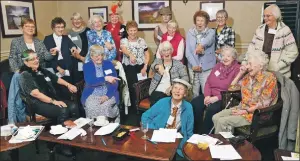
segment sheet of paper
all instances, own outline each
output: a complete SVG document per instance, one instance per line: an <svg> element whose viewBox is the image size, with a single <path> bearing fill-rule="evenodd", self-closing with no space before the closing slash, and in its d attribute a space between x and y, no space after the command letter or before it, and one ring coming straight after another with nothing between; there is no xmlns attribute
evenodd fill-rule
<svg viewBox="0 0 300 161"><path fill-rule="evenodd" d="M30 125L27 126L19 127L17 132L15 134L19 133L18 132L26 127L30 127L35 133L36 134L32 137L27 139L20 140L18 139L14 136L13 135L9 141L9 143L19 143L23 142L34 141L39 135L43 130L44 128L44 126L28 126Z"/></svg>
<svg viewBox="0 0 300 161"><path fill-rule="evenodd" d="M285 161L286 160L295 160L293 161L298 160L300 159L298 158L290 157L284 156L280 156L283 158L281 159Z"/></svg>
<svg viewBox="0 0 300 161"><path fill-rule="evenodd" d="M291 156L294 158L298 158L299 160L299 153L297 153L291 152Z"/></svg>
<svg viewBox="0 0 300 161"><path fill-rule="evenodd" d="M209 147L211 155L212 158L216 159L227 160L231 160L242 159L242 158L239 154L234 148L232 145L210 145Z"/></svg>
<svg viewBox="0 0 300 161"><path fill-rule="evenodd" d="M58 72L56 73L57 77L59 77L60 78L64 76Z"/></svg>
<svg viewBox="0 0 300 161"><path fill-rule="evenodd" d="M60 51L58 54L58 60L62 60L63 58L62 54L61 53Z"/></svg>
<svg viewBox="0 0 300 161"><path fill-rule="evenodd" d="M69 70L65 70L64 76L65 75L66 76L70 76L70 71Z"/></svg>
<svg viewBox="0 0 300 161"><path fill-rule="evenodd" d="M205 135L193 134L187 141L187 142L195 144L202 143L208 143L210 145L215 145L219 140L215 138L211 137L207 135Z"/></svg>
<svg viewBox="0 0 300 161"><path fill-rule="evenodd" d="M142 73L138 73L137 75L138 81L142 80L147 79L147 75L143 76Z"/></svg>
<svg viewBox="0 0 300 161"><path fill-rule="evenodd" d="M234 134L233 136L231 132L219 132L219 134L221 134L225 139L234 137Z"/></svg>
<svg viewBox="0 0 300 161"><path fill-rule="evenodd" d="M176 138L182 138L184 137L180 134L182 133L177 132Z"/></svg>
<svg viewBox="0 0 300 161"><path fill-rule="evenodd" d="M54 68L46 68L47 70L54 74L55 74L54 70L52 69Z"/></svg>
<svg viewBox="0 0 300 161"><path fill-rule="evenodd" d="M76 127L74 128L73 128L64 134L58 137L57 139L61 139L72 140L76 137L81 134L82 131L78 128Z"/></svg>
<svg viewBox="0 0 300 161"><path fill-rule="evenodd" d="M154 130L151 140L151 141L158 142L174 142L176 141L177 133L177 129L162 129L162 128L158 130Z"/></svg>
<svg viewBox="0 0 300 161"><path fill-rule="evenodd" d="M93 120L86 118L81 118L83 117L77 119L73 122L78 126L75 127L80 128L84 126L90 122L91 121Z"/></svg>

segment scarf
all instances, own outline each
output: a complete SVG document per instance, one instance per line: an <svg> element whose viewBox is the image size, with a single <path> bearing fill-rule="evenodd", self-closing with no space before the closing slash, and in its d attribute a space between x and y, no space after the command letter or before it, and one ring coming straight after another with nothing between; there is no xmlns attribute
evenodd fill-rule
<svg viewBox="0 0 300 161"><path fill-rule="evenodd" d="M220 69L220 74L219 78L222 80L227 79L227 78L231 72L235 69L236 64L237 64L239 63L235 60L230 64L232 65L226 66L225 66L222 62L220 67L219 71Z"/></svg>

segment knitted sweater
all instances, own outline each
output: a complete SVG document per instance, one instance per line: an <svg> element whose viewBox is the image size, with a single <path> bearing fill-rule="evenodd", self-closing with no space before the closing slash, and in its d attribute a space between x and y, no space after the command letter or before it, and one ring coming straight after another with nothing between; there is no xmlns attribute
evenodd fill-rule
<svg viewBox="0 0 300 161"><path fill-rule="evenodd" d="M291 76L291 63L294 62L298 55L298 51L294 36L293 35L289 27L287 26L282 22L278 22L277 29L277 31L274 37L271 53L268 69L270 71L277 71L283 74L284 76L289 77ZM255 50L261 50L262 52L264 41L264 35L266 24L263 24L258 27L252 40L252 41L249 46L248 49L246 56L244 60L247 60L247 54L250 53Z"/></svg>

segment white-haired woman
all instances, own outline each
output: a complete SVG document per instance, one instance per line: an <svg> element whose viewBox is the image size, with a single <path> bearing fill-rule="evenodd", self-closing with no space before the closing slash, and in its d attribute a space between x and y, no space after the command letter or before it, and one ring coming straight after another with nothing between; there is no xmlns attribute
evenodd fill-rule
<svg viewBox="0 0 300 161"><path fill-rule="evenodd" d="M192 103L194 111L194 115L197 116L194 120L194 124L195 128L194 129L195 133L203 133L208 134L213 126L212 119L213 115L221 111L221 102L222 98L221 95L221 91L227 91L230 84L239 72L240 66L236 60L237 56L237 51L233 47L227 46L223 46L221 52L222 58L220 62L213 68L210 74L207 79L204 90L204 96L200 95L192 100L191 104ZM206 111L203 123L203 118L204 110Z"/></svg>
<svg viewBox="0 0 300 161"><path fill-rule="evenodd" d="M234 108L224 110L214 115L212 119L215 127L215 132L216 134L223 131L227 128L230 127L234 128L251 124L253 113L256 109L262 109L273 105L277 102L278 96L277 80L275 75L273 73L266 71L269 62L268 55L267 55L261 51L254 51L249 53L247 65L245 66L241 66L240 71L232 82L228 90L233 91L237 90L241 90L242 98L240 104ZM248 72L245 76L246 70Z"/></svg>
<svg viewBox="0 0 300 161"><path fill-rule="evenodd" d="M106 30L103 30L103 28L104 22L102 17L98 15L93 15L89 20L89 22L91 29L90 31L87 31L88 47L89 48L93 45L97 45L95 44L102 46L104 49L104 60L108 60L111 61L115 59L116 57L116 47L113 39L111 33ZM90 54L88 53L86 58L85 61L86 62L90 61Z"/></svg>
<svg viewBox="0 0 300 161"><path fill-rule="evenodd" d="M163 34L162 36L161 43L165 41L170 41L173 47L172 59L178 60L182 62L183 62L184 52L184 39L182 35L177 31L178 27L178 24L173 20L172 20L168 22L167 27L167 33ZM161 58L160 53L160 49L158 49L162 46L160 44L159 46L156 54L156 58Z"/></svg>
<svg viewBox="0 0 300 161"><path fill-rule="evenodd" d="M92 45L89 52L91 56L91 61L85 63L83 67L84 75L85 82L86 84L81 97L81 101L84 106L87 117L91 118L95 118L98 116L103 116L116 119L117 122L119 122L119 110L117 105L119 101L118 84L118 80L116 71L112 62L104 59L105 54L103 46L97 45Z"/></svg>
<svg viewBox="0 0 300 161"><path fill-rule="evenodd" d="M169 6L165 7L163 7L159 10L159 14L161 17L161 23L157 26L155 27L154 32L154 40L157 46L159 45L162 38L162 35L166 33L167 31L167 25L170 20L171 20L172 16L172 12Z"/></svg>
<svg viewBox="0 0 300 161"><path fill-rule="evenodd" d="M298 55L298 51L295 39L289 27L282 22L281 12L277 5L273 4L269 6L264 10L264 24L258 27L250 44L244 62L247 60L247 55L251 54L251 52L255 50L259 50L264 52L269 56L270 62L269 60L268 70L273 71L278 71L282 74L287 77L291 77L291 63L294 62Z"/></svg>
<svg viewBox="0 0 300 161"><path fill-rule="evenodd" d="M228 46L235 47L235 31L230 27L226 25L226 22L228 18L228 14L226 10L219 10L216 14L217 23L216 34L216 53L218 57L219 61L221 58L221 48L226 45Z"/></svg>
<svg viewBox="0 0 300 161"><path fill-rule="evenodd" d="M88 45L87 34L86 34L90 29L87 27L86 27L84 22L79 12L74 12L71 18L72 23L73 27L68 31L68 36L77 47L80 52L74 55L73 56L77 59L73 59L73 65L74 63L73 71L74 75L73 76L74 83L76 83L82 80L83 80L83 72L82 68L85 57L88 52Z"/></svg>
<svg viewBox="0 0 300 161"><path fill-rule="evenodd" d="M160 45L160 49L161 59L157 59L152 63L151 68L154 73L154 75L151 82L149 90L150 100L151 106L155 104L160 99L165 97L170 96L170 92L172 83L173 80L177 78L187 81L189 80L186 68L180 61L172 59L172 55L173 49L172 45L169 41L165 41Z"/></svg>

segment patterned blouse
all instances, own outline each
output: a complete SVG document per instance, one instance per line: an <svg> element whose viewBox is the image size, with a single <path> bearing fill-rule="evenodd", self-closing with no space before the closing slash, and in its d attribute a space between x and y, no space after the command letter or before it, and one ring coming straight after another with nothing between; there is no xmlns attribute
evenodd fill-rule
<svg viewBox="0 0 300 161"><path fill-rule="evenodd" d="M136 58L136 62L135 64L131 64L130 59L129 57L124 54L123 53L123 58L122 63L126 65L140 65L144 63L145 57L145 51L149 50L148 49L147 45L144 39L139 37L136 42L131 42L126 38L121 39L121 47L124 46L126 47L128 51L132 53Z"/></svg>
<svg viewBox="0 0 300 161"><path fill-rule="evenodd" d="M255 107L257 109L262 109L270 106L275 104L277 102L278 96L277 80L274 74L270 72L265 71L257 74L254 79L248 74L243 79L238 82L238 84L229 86L229 91L241 90L242 98L242 102L238 105L237 109L246 109ZM252 120L253 114L247 114L243 115L247 121L251 122Z"/></svg>
<svg viewBox="0 0 300 161"><path fill-rule="evenodd" d="M216 49L218 49L226 45L233 47L235 47L235 32L232 28L227 26L226 24L223 29L222 29L220 33L216 32L216 38L215 36L216 40ZM216 30L217 32L217 29Z"/></svg>
<svg viewBox="0 0 300 161"><path fill-rule="evenodd" d="M102 30L101 32L101 36L99 36L95 30L89 30L91 31L87 31L88 45L88 49L93 45L95 45L96 44L101 46L104 47L105 58L103 59L111 61L115 59L116 57L116 50L115 43L112 37L110 32L105 30ZM108 42L112 44L113 45L113 49L112 50L108 50L105 45L105 42ZM91 61L90 60L90 53L88 52L85 62Z"/></svg>

